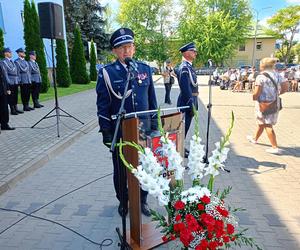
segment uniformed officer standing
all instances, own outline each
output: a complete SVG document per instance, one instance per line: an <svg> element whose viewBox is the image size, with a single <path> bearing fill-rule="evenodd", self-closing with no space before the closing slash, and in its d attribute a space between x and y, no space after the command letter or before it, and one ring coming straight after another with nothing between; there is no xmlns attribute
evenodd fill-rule
<svg viewBox="0 0 300 250"><path fill-rule="evenodd" d="M29 65L27 61L25 59L25 51L21 48L20 48L15 51L18 53L19 58L15 60L15 65L17 66L19 85L20 83L21 94L21 98L23 105L23 110L26 111L30 111L35 109L31 107L29 105L30 96L31 84L31 75L29 69Z"/></svg>
<svg viewBox="0 0 300 250"><path fill-rule="evenodd" d="M103 136L103 143L106 145L112 141L116 121L111 120L111 116L118 113L123 95L126 94L125 107L126 113L157 109L157 104L153 81L150 67L142 62L136 62L137 71L134 76L130 81L127 93L124 93L125 84L127 79L127 75L128 69L125 63L125 58L132 58L135 52L134 39L134 34L129 28L120 28L113 33L110 40L113 53L118 57L116 61L101 68L98 75L98 80L96 88L97 94L97 106L100 129ZM120 168L125 167L120 159L114 151L113 156L114 174L113 178L117 198L120 202L120 195L119 178ZM150 216L150 212L147 203L147 192L141 190L141 210L144 215ZM149 124L145 118L144 120L145 130L149 129ZM118 211L121 216L122 214L122 208L120 203ZM127 205L124 209L127 215L128 210ZM126 189L126 200L128 200L128 195ZM119 140L120 136L121 132L119 132Z"/></svg>
<svg viewBox="0 0 300 250"><path fill-rule="evenodd" d="M1 62L0 67L0 120L1 130L14 130L14 128L10 127L8 123L9 121L9 115L8 104L7 95L11 94L8 83L7 83L3 73L4 72L3 68L3 64Z"/></svg>
<svg viewBox="0 0 300 250"><path fill-rule="evenodd" d="M18 75L17 68L15 64L11 59L12 57L12 53L10 49L11 48L5 48L3 52L5 57L2 61L4 78L5 78L6 82L8 83L9 89L11 93L8 97L8 101L12 115L19 115L17 114L22 113L24 112L20 110L19 111L17 107L18 99Z"/></svg>
<svg viewBox="0 0 300 250"><path fill-rule="evenodd" d="M185 137L188 132L193 116L193 105L198 111L198 91L197 76L195 71L192 66L192 62L195 60L197 53L196 48L194 43L188 43L180 48L179 50L182 54L182 62L176 72L180 88L180 92L177 103L177 107L184 106L190 106L190 108L184 111L185 119Z"/></svg>
<svg viewBox="0 0 300 250"><path fill-rule="evenodd" d="M32 81L31 90L32 99L34 106L34 108L39 108L43 107L43 105L39 103L39 95L41 87L42 78L41 77L39 66L36 61L36 55L35 51L31 51L29 52L30 60L28 61L29 65L29 70L31 77L31 83Z"/></svg>

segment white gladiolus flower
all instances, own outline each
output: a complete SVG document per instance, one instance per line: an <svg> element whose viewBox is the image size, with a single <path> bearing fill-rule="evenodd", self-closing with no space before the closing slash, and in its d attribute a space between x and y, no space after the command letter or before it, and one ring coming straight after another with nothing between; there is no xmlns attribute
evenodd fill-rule
<svg viewBox="0 0 300 250"><path fill-rule="evenodd" d="M188 163L187 165L189 169L188 175L189 174L190 175L192 180L197 179L201 179L204 175L204 169L206 164L202 162L205 154L204 147L201 143L201 138L195 135L191 139L190 144L190 151L188 159Z"/></svg>
<svg viewBox="0 0 300 250"><path fill-rule="evenodd" d="M175 146L174 142L167 138L161 137L162 147L164 157L165 155L168 159L168 170L170 171L174 171L176 180L182 180L183 178L184 167L182 166L182 162L183 160L179 153L178 153L176 149L176 144Z"/></svg>

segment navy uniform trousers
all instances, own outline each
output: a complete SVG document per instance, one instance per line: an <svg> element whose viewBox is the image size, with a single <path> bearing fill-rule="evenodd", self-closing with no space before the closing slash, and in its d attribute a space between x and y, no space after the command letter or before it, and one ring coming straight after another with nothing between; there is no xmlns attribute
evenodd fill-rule
<svg viewBox="0 0 300 250"><path fill-rule="evenodd" d="M198 111L198 92L197 77L196 73L189 62L185 61L184 60L176 71L177 76L179 85L180 87L180 93L177 101L177 105L178 107L183 106L189 106L190 108L185 110L184 112L185 122L185 136L187 135L193 116L193 112L192 107L194 106Z"/></svg>

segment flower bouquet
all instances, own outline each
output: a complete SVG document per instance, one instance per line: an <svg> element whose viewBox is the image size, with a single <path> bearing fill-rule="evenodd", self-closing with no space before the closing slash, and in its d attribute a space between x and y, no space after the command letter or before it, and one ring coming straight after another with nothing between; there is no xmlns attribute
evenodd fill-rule
<svg viewBox="0 0 300 250"><path fill-rule="evenodd" d="M227 188L221 192L213 190L215 179L224 168L224 164L229 150L227 147L234 123L234 116L232 112L230 126L225 136L221 138L221 141L215 144L216 148L208 159L209 164L203 163L203 158L205 154L204 147L201 143L201 139L199 135L198 118L198 113L194 109L195 125L195 132L190 142L190 152L187 165L188 171L192 184L188 189L184 189L184 184L183 180L185 169L183 165L183 159L177 150L173 141L169 139L168 134L163 129L161 122L160 111L158 111L158 126L161 136L160 140L162 148L162 155L168 159L167 171L174 173L175 185L170 185L171 179L162 174L165 170L162 164L158 160L150 148L145 148L133 142L124 142L120 141L119 148L120 156L124 164L128 169L138 180L142 189L147 191L158 200L159 204L165 207L168 215L168 218L155 211L151 210L152 220L158 222L157 226L162 228L161 232L164 234L163 241L167 241L179 239L182 244L182 249L194 249L198 250L228 248L233 245L241 246L242 244L260 249L253 239L245 236L246 229L240 230L238 223L238 218L233 214L242 209L233 209L224 202L232 187ZM135 147L138 151L139 155L139 164L136 168L127 162L122 152L123 145ZM209 177L207 185L201 182L205 175Z"/></svg>

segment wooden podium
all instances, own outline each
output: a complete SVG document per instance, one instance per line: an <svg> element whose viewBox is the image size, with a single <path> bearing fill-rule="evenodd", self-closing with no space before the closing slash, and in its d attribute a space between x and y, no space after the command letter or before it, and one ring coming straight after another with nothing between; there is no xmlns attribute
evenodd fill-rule
<svg viewBox="0 0 300 250"><path fill-rule="evenodd" d="M127 235L127 241L134 250L142 250L151 249L162 244L163 244L162 237L163 236L160 232L160 228L156 229L156 222L152 222L147 224L142 224L142 219L140 203L140 186L138 180L130 173L128 173L128 186L129 208L130 231ZM162 117L162 123L166 132L172 133L176 133L176 142L177 150L183 154L184 144L183 146L184 138L184 130L182 113L179 112L163 116ZM135 142L145 146L147 145L147 141L141 139L139 132L139 119L137 118L124 119L122 127L123 139L125 141ZM124 154L127 161L135 167L138 167L138 152L133 147L126 146L124 149Z"/></svg>

